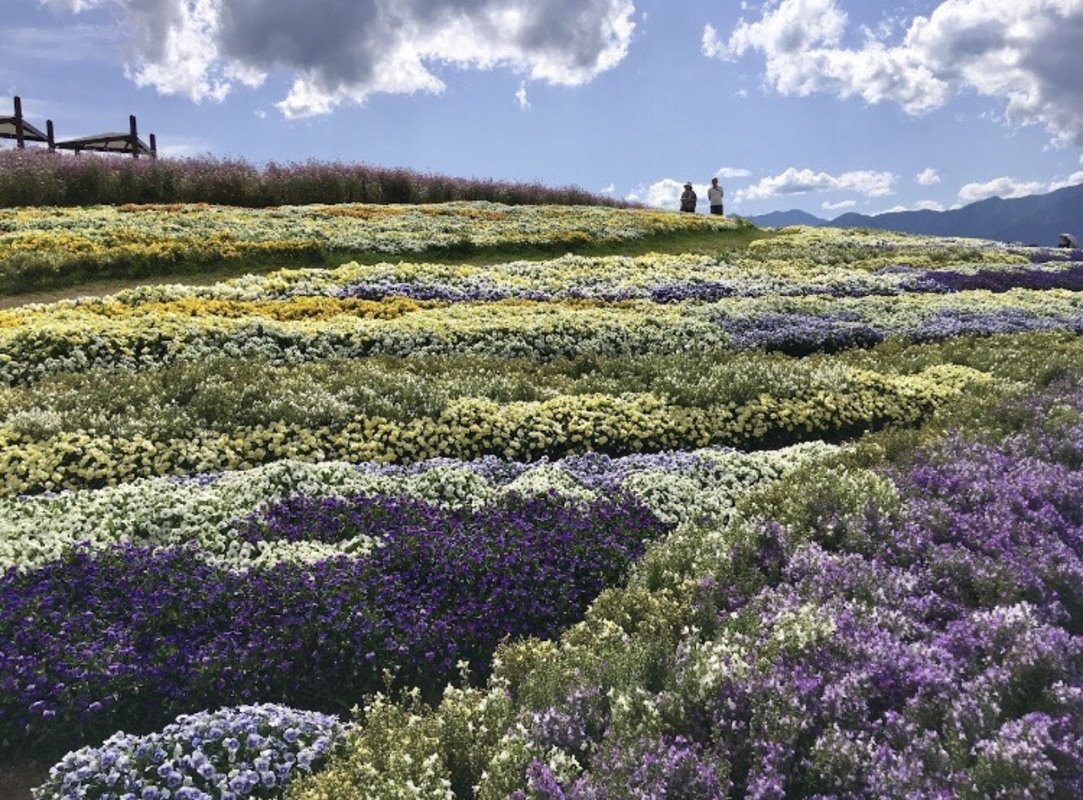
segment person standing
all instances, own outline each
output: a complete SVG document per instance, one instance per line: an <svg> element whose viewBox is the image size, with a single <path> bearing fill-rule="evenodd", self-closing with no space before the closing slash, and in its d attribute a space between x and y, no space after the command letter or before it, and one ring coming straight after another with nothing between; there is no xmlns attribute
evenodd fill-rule
<svg viewBox="0 0 1083 800"><path fill-rule="evenodd" d="M723 215L723 200L724 192L716 176L711 179L711 185L708 191L708 196L711 214Z"/></svg>
<svg viewBox="0 0 1083 800"><path fill-rule="evenodd" d="M680 200L680 212L695 213L697 200L697 196L692 187L691 182L687 182L684 186L684 190L681 195Z"/></svg>

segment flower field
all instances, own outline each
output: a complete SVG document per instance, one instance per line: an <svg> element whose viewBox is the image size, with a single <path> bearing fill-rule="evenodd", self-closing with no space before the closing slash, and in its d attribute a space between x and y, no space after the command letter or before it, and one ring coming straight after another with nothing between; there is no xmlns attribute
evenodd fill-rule
<svg viewBox="0 0 1083 800"><path fill-rule="evenodd" d="M57 285L77 274L84 279L154 276L165 265L183 265L189 272L231 262L258 264L271 259L290 264L317 265L342 263L350 254L371 258L474 253L492 248L529 248L560 253L585 244L617 244L682 231L727 230L749 226L730 221L703 222L649 209L625 209L620 213L601 205L508 205L491 202L449 202L436 204L363 204L359 203L283 205L270 209L189 203L134 203L80 207L36 206L0 209L0 246L6 254L0 266L0 290L10 292Z"/></svg>
<svg viewBox="0 0 1083 800"><path fill-rule="evenodd" d="M457 203L429 206L303 206L258 210L206 205L10 209L0 213L0 273L40 269L143 275L185 248L210 260L290 258L287 251L383 253L383 261L263 271L209 285L159 284L0 311L0 763L55 762L36 798L586 800L628 798L1080 797L1083 781L1083 253L861 231L791 228L721 246L748 226L738 221L637 209ZM556 255L566 246L659 240L689 230L719 236L719 254ZM554 255L469 264L454 248L511 250L551 245Z"/></svg>

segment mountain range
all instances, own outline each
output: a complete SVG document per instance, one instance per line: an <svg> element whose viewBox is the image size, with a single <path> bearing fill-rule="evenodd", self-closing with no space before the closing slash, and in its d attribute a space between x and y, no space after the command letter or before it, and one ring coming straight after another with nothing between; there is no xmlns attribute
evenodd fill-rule
<svg viewBox="0 0 1083 800"><path fill-rule="evenodd" d="M1044 194L1006 199L995 197L975 202L959 208L942 211L921 210L883 213L875 215L846 213L829 221L799 210L776 212L747 218L759 227L779 227L797 225L867 228L926 235L971 237L1034 245L1055 246L1061 233L1070 233L1083 240L1083 183Z"/></svg>

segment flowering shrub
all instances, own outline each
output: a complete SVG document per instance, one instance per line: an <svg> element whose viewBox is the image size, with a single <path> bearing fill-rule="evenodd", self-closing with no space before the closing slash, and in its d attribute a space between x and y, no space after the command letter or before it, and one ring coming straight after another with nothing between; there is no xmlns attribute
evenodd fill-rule
<svg viewBox="0 0 1083 800"><path fill-rule="evenodd" d="M311 536L271 540L240 536L238 530L257 510L328 501L327 512L335 520L370 512L383 498L402 504L414 500L445 509L480 509L505 492L560 495L589 502L603 495L633 493L663 522L684 524L725 519L748 488L780 476L806 462L830 456L838 449L816 441L779 450L751 453L715 448L614 457L593 453L553 461L511 462L491 456L471 461L437 459L404 465L332 462L315 464L286 460L249 470L176 478L146 479L103 489L0 498L0 566L28 568L59 559L67 548L83 542L97 549L124 542L155 548L197 543L201 557L237 569L271 565L283 560L312 562L340 555L363 556L384 532L378 525L351 524L332 541L315 542ZM368 495L375 501L365 506L344 506L340 498Z"/></svg>
<svg viewBox="0 0 1083 800"><path fill-rule="evenodd" d="M731 320L720 320L720 325L733 339L735 346L743 348L758 347L797 356L818 352L831 352L858 347L870 347L884 340L888 334L886 330L879 330L852 316L846 315L827 317L798 314L766 314L753 319L739 318Z"/></svg>
<svg viewBox="0 0 1083 800"><path fill-rule="evenodd" d="M578 618L601 589L618 583L649 540L657 539L666 529L639 501L622 496L575 504L547 494L526 498L511 493L478 510L442 511L415 501L354 499L313 501L300 497L258 513L239 529L242 540L273 540L305 537L320 541L378 533L381 544L366 558L339 557L311 564L287 562L237 573L208 562L195 548L157 549L120 546L96 550L78 548L35 570L10 569L0 579L0 640L9 643L0 654L0 740L7 748L29 741L50 749L122 726L145 730L189 709L241 702L270 701L329 711L384 686L384 670L394 673L397 684L420 686L431 694L455 677L460 660L484 676L494 647L506 637L551 636Z"/></svg>
<svg viewBox="0 0 1083 800"><path fill-rule="evenodd" d="M152 431L132 437L66 431L38 442L0 430L0 467L5 471L0 493L17 494L101 486L154 475L195 473L246 468L285 458L316 461L333 460L418 461L436 457L474 458L489 455L525 460L595 451L617 455L713 445L756 447L784 446L805 440L839 437L889 424L915 422L971 384L987 382L988 377L965 368L944 365L930 368L917 375L883 375L863 370L844 372L837 386L808 385L785 399L765 393L743 404L693 408L674 406L651 394L562 396L538 402L498 402L469 396L449 402L435 418L418 416L404 422L359 416L348 423L324 427L276 422L252 427L239 425L228 434L195 429L182 438L161 439Z"/></svg>
<svg viewBox="0 0 1083 800"><path fill-rule="evenodd" d="M1018 288L1035 290L1066 289L1072 291L1083 291L1083 262L1083 258L1078 258L1062 269L1046 269L978 270L970 273L958 271L930 270L903 287L908 290L950 292L977 290L986 290L994 292L1005 292Z"/></svg>
<svg viewBox="0 0 1083 800"><path fill-rule="evenodd" d="M142 736L116 733L98 747L86 747L68 754L50 770L49 780L33 793L39 800L98 799L130 797L145 800L237 800L278 797L295 777L318 770L342 745L345 729L335 717L272 704L242 706L181 716L158 732Z"/></svg>
<svg viewBox="0 0 1083 800"><path fill-rule="evenodd" d="M922 451L910 464L875 473L837 465L798 469L754 502L724 531L684 529L650 552L627 589L601 596L584 620L555 643L525 642L500 649L486 697L447 696L428 724L434 753L468 746L480 761L468 776L478 798L574 798L670 796L678 786L691 797L958 796L1074 796L1083 785L1079 755L1083 641L1079 637L1083 573L1083 505L1079 475L1057 461L1035 458L1033 426L997 446L953 439ZM339 768L357 771L374 762L359 745L323 772L297 784L292 796L305 800L326 797L323 787L336 786L338 798L365 797L363 789L343 782ZM500 696L511 697L513 706L503 706L496 738L472 744L440 721L471 713ZM384 754L379 776L390 783L404 778L393 754ZM1081 409L1078 391L1043 403ZM1051 433L1049 416L1035 415L1029 424ZM1063 425L1076 431L1079 416L1061 414Z"/></svg>

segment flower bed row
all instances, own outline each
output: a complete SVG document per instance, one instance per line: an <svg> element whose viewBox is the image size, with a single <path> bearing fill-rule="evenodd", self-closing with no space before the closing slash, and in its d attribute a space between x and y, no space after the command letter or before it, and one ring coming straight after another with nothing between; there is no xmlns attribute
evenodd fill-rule
<svg viewBox="0 0 1083 800"><path fill-rule="evenodd" d="M443 247L504 247L525 244L580 244L587 241L623 241L686 230L734 230L743 226L739 220L684 215L645 209L618 209L595 206L508 206L491 203L450 203L441 205L379 205L285 206L271 210L190 204L76 208L29 208L0 211L0 242L6 254L0 272L13 272L21 262L46 264L58 270L69 264L145 266L153 261L189 259L213 261L240 257L355 252L414 254ZM794 228L773 239L757 242L732 262L737 267L751 266L775 275L826 277L830 272L872 273L900 265L918 269L997 262L1014 264L1061 259L1064 253L1038 248L1012 250L981 240L951 240L880 233Z"/></svg>
<svg viewBox="0 0 1083 800"><path fill-rule="evenodd" d="M794 277L815 275L827 276L833 273L852 271L870 273L890 271L899 267L922 270L960 267L969 270L992 264L1012 263L1018 265L1048 261L1070 260L1072 252L1048 248L1007 246L998 242L969 238L917 235L870 229L843 229L798 226L783 229L778 236L754 241L733 260L740 265L755 264L773 275Z"/></svg>
<svg viewBox="0 0 1083 800"><path fill-rule="evenodd" d="M765 394L741 405L700 408L676 406L650 394L564 396L540 402L500 403L480 398L463 398L450 402L438 417L396 421L379 418L360 418L341 426L323 427L276 423L224 433L192 431L182 439L156 439L153 432L131 438L85 432L64 432L44 439L24 441L20 433L0 432L0 469L3 473L2 493L19 494L110 485L150 476L201 473L246 468L283 459L409 462L439 457L472 458L493 454L518 461L593 451L615 455L710 446L764 448L847 435L891 423L912 424L972 383L987 380L980 372L944 364L913 375L887 375L853 369L838 390L815 387L783 399Z"/></svg>
<svg viewBox="0 0 1083 800"><path fill-rule="evenodd" d="M441 282L428 278L417 282L372 275L335 291L335 296L373 301L396 297L427 301L462 302L492 302L511 299L545 301L585 298L617 302L629 300L649 300L657 303L712 302L729 297L789 296L822 295L853 297L910 293L949 293L978 290L1005 292L1015 289L1080 291L1083 287L1083 264L1077 262L1052 268L1021 268L1015 264L966 272L955 270L931 270L923 272L902 267L885 273L841 277L833 274L832 280L799 282L773 279L760 273L744 274L728 265L715 262L702 265L689 264L686 259L684 266L695 269L696 274L683 279L654 275L649 283L620 285L564 286L545 289L494 280L486 275L456 275L453 281Z"/></svg>
<svg viewBox="0 0 1083 800"><path fill-rule="evenodd" d="M610 301L647 300L658 303L711 302L730 297L829 295L839 297L980 291L1004 292L1015 289L1079 291L1083 284L1083 259L1028 266L1006 255L1001 263L981 262L951 269L919 269L904 260L871 272L866 269L811 269L804 275L777 274L756 261L736 259L736 264L708 258L661 256L591 258L568 256L543 264L507 264L473 267L434 267L420 270L410 265L381 265L371 268L343 267L321 279L312 273L297 273L288 280L268 280L280 291L297 294L320 292L342 297L376 300L394 297L451 302L471 302L515 299L545 301L586 298Z"/></svg>
<svg viewBox="0 0 1083 800"><path fill-rule="evenodd" d="M910 797L1075 796L1083 784L1080 758L1083 584L1083 488L1077 466L1083 458L1083 397L1047 397L1026 430L999 446L954 440L928 448L899 470L873 472L836 464L799 470L743 507L728 529L687 529L651 552L627 589L606 594L559 643L525 642L498 650L493 678L485 689L449 691L435 710L400 708L379 697L366 707L366 725L353 734L346 755L290 790L295 800L405 796L402 787L415 786L416 796L539 799L645 796L722 797Z"/></svg>
<svg viewBox="0 0 1083 800"><path fill-rule="evenodd" d="M49 276L81 271L87 276L98 274L141 276L151 274L164 262L212 263L240 259L262 258L319 263L341 253L413 254L504 247L539 246L562 249L594 242L619 242L678 231L732 231L748 225L737 220L684 215L645 209L620 209L597 206L514 206L479 202L435 205L386 205L284 206L269 210L195 204L100 206L85 208L31 208L0 210L0 288L18 287Z"/></svg>
<svg viewBox="0 0 1083 800"><path fill-rule="evenodd" d="M1079 282L1079 261L1049 262L1036 267L998 250L984 250L987 259L949 269L914 266L906 259L870 272L861 261L845 268L775 271L769 263L738 257L729 262L703 256L651 254L637 257L568 255L547 261L517 261L488 265L401 262L366 265L351 263L332 269L281 270L267 275L239 278L211 286L156 285L123 291L108 299L83 299L74 304L82 313L112 316L138 314L140 307L155 314L177 309L190 315L215 313L213 308L192 301L260 302L298 297L354 298L376 300L399 297L447 302L488 302L511 299L545 301L592 299L608 301L649 300L656 302L711 301L729 297L828 295L836 297L914 293L941 293L980 289L1002 292L1014 288L1039 290L1076 287ZM2 317L9 325L26 316L22 311ZM274 307L266 304L260 314L274 315ZM336 304L328 301L325 308L334 312ZM352 313L348 305L337 313Z"/></svg>
<svg viewBox="0 0 1083 800"><path fill-rule="evenodd" d="M264 360L220 356L196 362L180 362L149 370L95 370L46 376L30 384L0 390L0 429L6 439L23 445L47 440L64 433L94 435L105 430L115 439L185 440L194 430L208 435L275 426L341 429L359 419L382 419L405 426L419 418L438 419L456 402L533 403L588 396L653 396L673 407L739 409L769 395L779 402L800 401L821 392L836 394L849 391L854 368L884 375L906 375L954 364L1011 380L1027 380L1045 371L1065 368L1082 358L1078 337L1063 331L1014 335L954 337L932 343L908 344L896 339L870 349L847 349L835 355L797 358L751 350L735 352L722 349L633 357L584 357L541 362L480 356L338 359L276 366ZM781 327L775 331L780 344L794 343Z"/></svg>
<svg viewBox="0 0 1083 800"><path fill-rule="evenodd" d="M61 558L64 551L79 543L98 549L126 543L149 548L174 547L195 543L202 557L236 570L270 566L282 560L312 562L341 555L361 556L377 541L379 530L362 531L331 543L246 540L237 534L237 522L264 507L302 494L310 498L339 498L359 495L408 498L442 509L477 509L509 493L546 495L552 492L587 503L612 494L633 494L666 524L719 523L728 518L737 499L754 485L777 478L809 460L827 457L837 448L816 441L778 450L751 453L717 448L635 455L616 458L594 453L529 463L509 461L491 456L472 461L440 459L407 465L363 463L278 461L259 468L181 478L142 479L103 489L0 498L0 569L37 567Z"/></svg>
<svg viewBox="0 0 1083 800"><path fill-rule="evenodd" d="M336 251L413 253L466 240L479 247L560 242L570 237L590 241L612 242L683 230L736 230L743 224L738 220L689 217L658 210L593 206L506 205L486 202L454 202L437 205L382 205L356 204L281 206L270 210L198 204L98 206L81 208L39 207L0 211L0 243L7 249L69 253L87 250L107 256L114 250L144 246L175 246L188 250L247 247L282 241L316 242Z"/></svg>
<svg viewBox="0 0 1083 800"><path fill-rule="evenodd" d="M323 321L279 321L257 318L192 317L185 315L167 315L127 319L108 319L62 314L18 328L0 329L0 384L10 385L29 382L49 374L82 371L92 367L150 368L180 360L197 361L222 355L281 364L376 355L402 356L472 354L506 358L573 358L585 352L604 356L676 352L691 348L712 348L723 344L726 335L708 320L683 317L677 309L661 313L629 307L563 307L544 304L497 305L478 307L460 305L450 309L426 309L392 320L369 319L340 315Z"/></svg>
<svg viewBox="0 0 1083 800"><path fill-rule="evenodd" d="M289 299L266 304L196 299L164 309L152 305L142 313L115 314L107 304L92 302L43 307L0 315L0 384L19 385L49 375L98 367L146 369L179 361L196 361L224 354L244 359L263 359L276 364L383 355L396 356L470 354L500 358L574 358L586 355L602 357L705 351L726 347L780 348L800 354L876 342L897 335L913 341L938 341L965 333L988 335L1036 330L1083 330L1083 302L1079 293L1062 290L1039 291L1018 289L999 294L983 291L937 294L832 298L827 296L736 298L709 303L656 304L638 300L612 304L594 301L462 303L441 307L395 298L383 301Z"/></svg>
<svg viewBox="0 0 1083 800"><path fill-rule="evenodd" d="M792 256L794 232L770 239L757 241L745 251L733 251L726 260L703 255L580 256L571 254L545 261L514 261L482 265L404 262L368 264L349 263L330 269L282 269L266 275L249 275L212 286L151 285L124 291L110 299L107 307L120 313L119 306L202 298L255 301L296 296L354 296L371 299L398 296L449 301L516 299L551 300L584 298L608 300L649 299L660 303L687 299L712 300L730 296L809 295L861 296L871 294L899 294L905 291L943 291L943 285L920 285L923 274L985 275L1037 289L1071 282L1074 265L1057 251L1037 250L1031 254L1035 259L1050 257L1035 269L1026 256L1008 252L990 243L960 251L937 240L907 239L887 251L874 242L839 247L847 253L841 260L826 258L778 261L774 256L776 250Z"/></svg>

